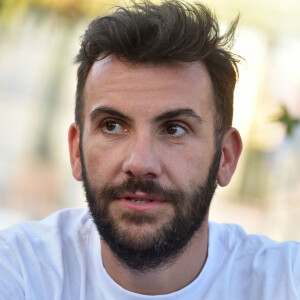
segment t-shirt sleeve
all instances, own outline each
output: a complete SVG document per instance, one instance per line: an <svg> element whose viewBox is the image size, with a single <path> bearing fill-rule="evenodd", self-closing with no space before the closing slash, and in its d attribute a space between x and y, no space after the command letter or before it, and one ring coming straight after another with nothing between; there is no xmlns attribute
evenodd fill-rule
<svg viewBox="0 0 300 300"><path fill-rule="evenodd" d="M11 250L7 244L0 239L0 299L10 300L16 300L25 299L23 284L22 273L20 268L18 265L18 258L14 255L14 251Z"/></svg>

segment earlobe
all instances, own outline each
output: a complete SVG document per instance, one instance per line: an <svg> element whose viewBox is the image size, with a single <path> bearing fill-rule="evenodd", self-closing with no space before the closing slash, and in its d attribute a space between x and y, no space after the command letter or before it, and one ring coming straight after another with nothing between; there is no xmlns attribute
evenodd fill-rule
<svg viewBox="0 0 300 300"><path fill-rule="evenodd" d="M242 149L242 141L239 132L234 128L230 128L223 138L222 147L222 154L218 173L217 177L217 181L220 186L225 186L229 184L231 178L235 171Z"/></svg>
<svg viewBox="0 0 300 300"><path fill-rule="evenodd" d="M76 123L72 123L69 129L68 137L69 149L70 161L72 169L72 173L75 179L79 181L83 180L82 179L82 169L80 157L80 151L79 147L80 141L80 130L77 124Z"/></svg>

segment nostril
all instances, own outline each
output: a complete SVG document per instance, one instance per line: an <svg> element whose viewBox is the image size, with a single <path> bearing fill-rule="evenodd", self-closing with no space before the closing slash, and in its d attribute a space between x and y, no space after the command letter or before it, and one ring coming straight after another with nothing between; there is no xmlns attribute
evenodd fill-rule
<svg viewBox="0 0 300 300"><path fill-rule="evenodd" d="M135 173L131 171L127 171L126 174L127 175L132 178L138 178L143 179L141 178L148 179L146 178L151 179L155 178L158 176L155 174L150 172L148 173L143 174L139 173Z"/></svg>
<svg viewBox="0 0 300 300"><path fill-rule="evenodd" d="M126 172L127 175L131 177L135 177L134 176L133 172L129 170L129 171Z"/></svg>

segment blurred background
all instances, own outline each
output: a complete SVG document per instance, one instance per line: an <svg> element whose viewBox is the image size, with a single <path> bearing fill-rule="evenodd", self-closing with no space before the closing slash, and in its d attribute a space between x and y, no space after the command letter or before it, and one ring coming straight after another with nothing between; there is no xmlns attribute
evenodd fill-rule
<svg viewBox="0 0 300 300"><path fill-rule="evenodd" d="M86 205L81 185L73 179L69 163L67 137L69 124L73 122L74 100L76 81L76 66L72 63L80 44L80 37L91 20L95 17L106 12L110 6L118 4L118 1L84 0L0 0L0 229L24 220L38 220L59 209ZM234 51L246 59L240 67L240 78L235 95L235 111L234 126L240 130L244 143L244 148L238 168L229 187L218 189L212 204L210 220L241 224L248 232L266 234L275 240L300 239L299 221L300 217L300 11L300 0L210 0L205 1L217 15L224 29L237 14L242 14Z"/></svg>

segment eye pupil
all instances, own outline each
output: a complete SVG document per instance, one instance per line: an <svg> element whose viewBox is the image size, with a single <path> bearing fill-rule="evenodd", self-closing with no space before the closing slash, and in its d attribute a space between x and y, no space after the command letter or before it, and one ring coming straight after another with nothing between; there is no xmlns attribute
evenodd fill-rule
<svg viewBox="0 0 300 300"><path fill-rule="evenodd" d="M175 134L177 131L177 127L175 126L171 126L167 128L167 133L171 135Z"/></svg>
<svg viewBox="0 0 300 300"><path fill-rule="evenodd" d="M106 129L109 131L113 131L116 127L116 123L114 122L108 122L106 125Z"/></svg>

